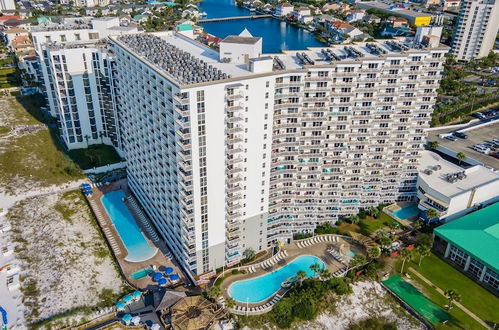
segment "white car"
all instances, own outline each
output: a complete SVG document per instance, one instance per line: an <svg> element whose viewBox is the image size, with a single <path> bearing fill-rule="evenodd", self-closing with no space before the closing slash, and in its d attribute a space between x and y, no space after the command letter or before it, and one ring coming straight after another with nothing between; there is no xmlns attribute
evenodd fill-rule
<svg viewBox="0 0 499 330"><path fill-rule="evenodd" d="M489 154L490 152L490 148L487 147L483 145L476 145L472 148L476 151L484 154Z"/></svg>

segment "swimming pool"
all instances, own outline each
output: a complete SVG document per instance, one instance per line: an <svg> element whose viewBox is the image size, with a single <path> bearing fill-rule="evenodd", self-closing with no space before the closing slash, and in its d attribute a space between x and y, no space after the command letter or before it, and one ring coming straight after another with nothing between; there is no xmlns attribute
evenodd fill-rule
<svg viewBox="0 0 499 330"><path fill-rule="evenodd" d="M308 277L312 277L317 275L310 269L310 265L317 264L324 268L325 266L324 262L318 257L307 255L298 257L284 267L280 268L273 272L251 279L238 281L230 285L228 292L231 297L237 301L242 302L257 303L265 300L269 298L281 288L281 284L287 279L297 274L298 271L302 270L306 272Z"/></svg>
<svg viewBox="0 0 499 330"><path fill-rule="evenodd" d="M356 252L353 250L349 250L348 252L348 256L352 258L356 255Z"/></svg>
<svg viewBox="0 0 499 330"><path fill-rule="evenodd" d="M412 204L412 205L401 208L396 211L395 211L391 213L400 219L404 220L415 216L419 214L419 209L417 205L416 204Z"/></svg>
<svg viewBox="0 0 499 330"><path fill-rule="evenodd" d="M154 256L158 249L150 246L134 219L130 212L123 201L125 195L122 189L102 195L101 201L106 211L114 225L128 253L125 260L131 262L138 262L146 260Z"/></svg>
<svg viewBox="0 0 499 330"><path fill-rule="evenodd" d="M150 267L148 267L135 272L130 275L130 276L132 279L137 280L147 276L152 272L153 272L153 269Z"/></svg>

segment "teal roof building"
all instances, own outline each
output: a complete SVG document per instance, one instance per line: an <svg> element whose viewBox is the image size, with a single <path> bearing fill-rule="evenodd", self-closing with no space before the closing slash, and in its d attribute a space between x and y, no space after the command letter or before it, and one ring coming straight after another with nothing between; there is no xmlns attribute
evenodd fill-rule
<svg viewBox="0 0 499 330"><path fill-rule="evenodd" d="M493 291L499 291L499 202L471 213L441 226L435 229L434 233L436 237L436 251L440 245L444 258L472 278L480 282Z"/></svg>

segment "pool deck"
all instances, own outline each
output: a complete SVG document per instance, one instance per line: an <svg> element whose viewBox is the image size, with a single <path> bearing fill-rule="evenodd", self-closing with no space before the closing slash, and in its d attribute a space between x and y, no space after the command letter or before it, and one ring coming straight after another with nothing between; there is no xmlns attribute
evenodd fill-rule
<svg viewBox="0 0 499 330"><path fill-rule="evenodd" d="M228 293L228 289L232 283L238 281L252 279L275 271L291 262L296 258L303 255L310 255L319 257L323 260L328 270L333 274L345 269L351 257L348 255L348 251L352 250L358 253L366 255L363 247L359 243L355 243L352 239L348 239L342 236L336 235L320 235L316 236L333 236L337 237L338 242L319 242L306 247L300 248L297 244L311 239L298 240L282 247L280 251L284 252L288 255L269 268L263 269L260 265L271 258L269 253L269 257L261 262L254 272L250 273L234 275L230 276L222 282L221 287L224 298L230 297ZM276 296L280 298L288 291L282 288L266 300L258 303L244 303L236 302L237 306L254 308L264 305L272 301ZM335 259L326 249L333 248L346 260L342 263ZM250 266L240 267L240 269L248 269L256 264L251 264ZM230 270L227 271L230 275ZM236 313L238 311L231 311Z"/></svg>
<svg viewBox="0 0 499 330"><path fill-rule="evenodd" d="M114 255L119 264L122 273L130 284L135 287L141 289L152 289L152 286L157 287L157 283L153 282L149 276L136 280L132 279L130 275L139 270L150 267L154 265L158 268L162 266L167 267L173 267L174 273L178 274L184 283L188 283L187 279L176 262L166 257L159 249L153 257L141 262L130 262L125 259L127 255L127 251L118 234L101 201L101 197L106 193L118 190L124 190L127 197L130 193L125 179L105 185L92 188L93 194L87 198L94 215L98 222L102 232L110 247L110 250ZM146 236L147 243L156 248L155 244Z"/></svg>

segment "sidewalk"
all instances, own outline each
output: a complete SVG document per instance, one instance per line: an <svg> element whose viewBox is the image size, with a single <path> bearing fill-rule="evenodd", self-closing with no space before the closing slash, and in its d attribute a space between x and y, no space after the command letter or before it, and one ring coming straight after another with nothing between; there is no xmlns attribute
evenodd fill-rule
<svg viewBox="0 0 499 330"><path fill-rule="evenodd" d="M490 329L490 327L482 320L476 315L461 304L458 302L454 302L454 304L458 307L464 312L483 326L488 329ZM409 266L409 270L412 272L427 284L429 285L442 295L445 296L444 291L436 286L413 268Z"/></svg>

